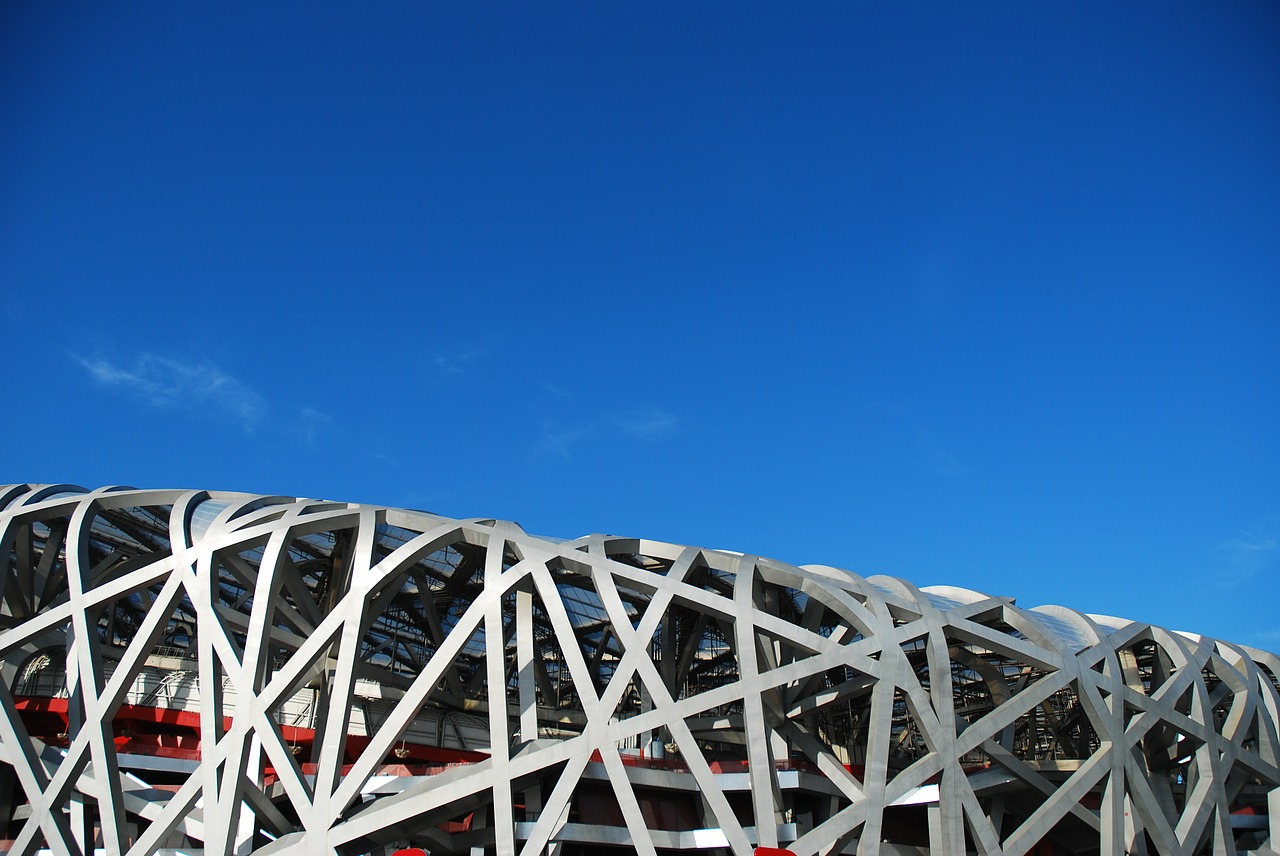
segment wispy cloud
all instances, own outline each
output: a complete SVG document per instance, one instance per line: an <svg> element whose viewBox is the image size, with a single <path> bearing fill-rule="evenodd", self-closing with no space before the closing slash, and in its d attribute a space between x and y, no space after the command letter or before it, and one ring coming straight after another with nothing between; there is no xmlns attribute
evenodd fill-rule
<svg viewBox="0 0 1280 856"><path fill-rule="evenodd" d="M564 401L569 401L573 399L573 395L568 391L560 387L549 382L543 382L541 385L542 389L557 399Z"/></svg>
<svg viewBox="0 0 1280 856"><path fill-rule="evenodd" d="M151 354L142 354L127 366L101 357L87 358L73 355L96 383L134 394L155 408L188 410L214 409L239 422L246 431L253 431L267 410L265 399L253 389L207 361L188 362Z"/></svg>
<svg viewBox="0 0 1280 856"><path fill-rule="evenodd" d="M616 416L611 420L617 428L624 433L647 440L657 439L671 434L679 429L679 421L674 415L658 407L652 406L640 410Z"/></svg>
<svg viewBox="0 0 1280 856"><path fill-rule="evenodd" d="M445 379L464 374L486 355L485 349L481 348L465 351L453 352L436 356L433 361L434 370L437 379Z"/></svg>
<svg viewBox="0 0 1280 856"><path fill-rule="evenodd" d="M1228 574L1226 579L1219 578L1219 582L1238 583L1245 582L1269 567L1280 558L1280 538L1257 531L1251 531L1226 540L1217 545L1216 552L1220 559L1220 564L1225 564Z"/></svg>
<svg viewBox="0 0 1280 856"><path fill-rule="evenodd" d="M637 442L646 443L657 442L680 432L683 426L681 420L675 415L660 407L651 405L628 411L605 411L592 420L568 423L563 415L549 416L537 423L539 430L534 442L534 454L538 459L571 460L583 444L599 445L616 454L625 454L628 446L633 447ZM573 394L545 382L542 387L549 397L557 399L556 410L557 414L569 414L578 409L561 405L573 400Z"/></svg>
<svg viewBox="0 0 1280 856"><path fill-rule="evenodd" d="M317 435L333 418L330 414L324 413L311 406L304 406L298 410L298 422L303 439L308 446L314 446Z"/></svg>
<svg viewBox="0 0 1280 856"><path fill-rule="evenodd" d="M563 460L572 460L574 449L579 443L593 434L595 430L594 424L566 425L544 421L540 427L540 432L535 448L536 457Z"/></svg>

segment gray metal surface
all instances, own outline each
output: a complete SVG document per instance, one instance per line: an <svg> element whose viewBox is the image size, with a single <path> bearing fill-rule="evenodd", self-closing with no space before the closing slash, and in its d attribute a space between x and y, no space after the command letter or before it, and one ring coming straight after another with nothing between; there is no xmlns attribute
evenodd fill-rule
<svg viewBox="0 0 1280 856"><path fill-rule="evenodd" d="M676 851L750 854L756 846L786 848L799 855L845 852L1192 854L1267 851L1280 812L1279 661L1270 652L1054 606L1025 610L1005 598L745 555L628 538L542 539L511 523L331 502L196 491L16 485L0 488L0 535L5 563L0 594L0 850L16 853L376 853L412 846L439 853L568 854L618 847L649 855Z"/></svg>

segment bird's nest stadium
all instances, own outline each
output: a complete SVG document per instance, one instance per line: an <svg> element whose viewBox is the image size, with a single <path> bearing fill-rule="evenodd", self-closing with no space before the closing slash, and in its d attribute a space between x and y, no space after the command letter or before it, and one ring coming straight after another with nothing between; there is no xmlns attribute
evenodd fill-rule
<svg viewBox="0 0 1280 856"><path fill-rule="evenodd" d="M1006 598L722 551L599 534L567 541L531 536L514 523L325 501L200 491L17 485L0 488L0 530L6 564L0 586L0 850L15 854L389 854L414 847L430 854L735 854L1133 854L1270 853L1280 816L1279 660L1269 653L1201 636L1057 607L1022 608Z"/></svg>

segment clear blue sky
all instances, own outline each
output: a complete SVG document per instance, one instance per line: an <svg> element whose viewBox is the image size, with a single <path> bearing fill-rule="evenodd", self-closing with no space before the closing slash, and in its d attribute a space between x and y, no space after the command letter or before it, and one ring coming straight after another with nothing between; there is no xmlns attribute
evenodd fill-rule
<svg viewBox="0 0 1280 856"><path fill-rule="evenodd" d="M515 519L533 533L573 536L596 530L737 550L1015 596L1025 606L1054 603L1280 648L1280 4L1256 3L955 4L136 4L6 3L0 6L0 349L4 373L0 479L275 492Z"/></svg>

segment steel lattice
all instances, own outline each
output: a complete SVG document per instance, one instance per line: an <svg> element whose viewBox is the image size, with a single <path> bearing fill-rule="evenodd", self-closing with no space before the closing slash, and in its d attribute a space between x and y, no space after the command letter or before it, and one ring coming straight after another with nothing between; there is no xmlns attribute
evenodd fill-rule
<svg viewBox="0 0 1280 856"><path fill-rule="evenodd" d="M18 485L0 489L0 528L6 565L0 597L0 827L12 854L156 853L380 853L412 845L433 853L568 854L621 846L649 856L679 850L749 855L755 847L786 848L799 855L846 852L1187 854L1265 851L1280 807L1278 658L1266 652L1138 623L1050 607L1023 610L1007 598L693 547L600 535L564 541L530 536L512 523L340 503L208 492Z"/></svg>

